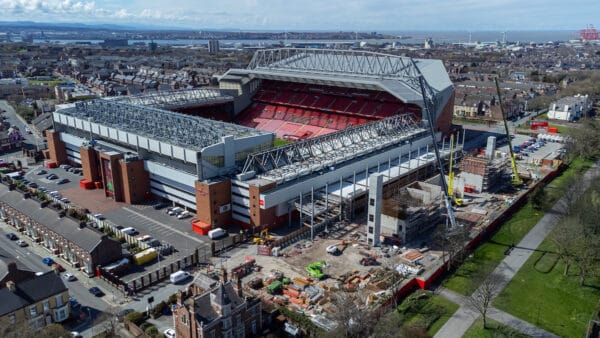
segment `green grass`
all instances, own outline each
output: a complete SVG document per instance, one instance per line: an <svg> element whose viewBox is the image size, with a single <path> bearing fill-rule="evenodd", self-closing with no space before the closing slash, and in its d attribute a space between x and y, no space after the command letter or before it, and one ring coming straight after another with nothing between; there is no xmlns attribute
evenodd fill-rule
<svg viewBox="0 0 600 338"><path fill-rule="evenodd" d="M493 338L508 337L514 338L521 337L527 337L529 336L520 333L505 325L499 323L495 321L488 318L487 323L488 328L484 329L482 319L480 318L468 329L463 336L463 338L484 338L495 337Z"/></svg>
<svg viewBox="0 0 600 338"><path fill-rule="evenodd" d="M535 211L529 202L522 207L507 221L506 221L490 240L479 246L448 279L443 282L443 285L448 288L464 295L471 295L478 285L473 282L475 276L481 276L493 270L505 257L504 253L507 247L512 243L517 244L543 216L541 212Z"/></svg>
<svg viewBox="0 0 600 338"><path fill-rule="evenodd" d="M504 252L507 246L512 243L518 244L521 240L541 218L544 212L534 210L531 204L528 202L512 216L509 220L505 222L493 237L488 241L479 246L473 253L450 277L443 282L443 286L465 295L470 295L475 290L477 286L473 281L475 276L480 276L494 269L504 258ZM586 160L578 158L572 161L569 167L565 170L546 187L546 205L552 205L559 199L572 183L574 178L583 174L594 163L590 160Z"/></svg>
<svg viewBox="0 0 600 338"><path fill-rule="evenodd" d="M579 287L576 267L571 266L569 276L563 276L564 264L559 260L549 272L540 272L536 263L544 253L537 250L529 259L495 300L495 306L500 309L562 337L583 337L588 323L597 308L600 297L600 278L590 277L587 281L588 286ZM539 246L538 250L555 251L554 243L547 239Z"/></svg>
<svg viewBox="0 0 600 338"><path fill-rule="evenodd" d="M283 140L285 139L275 138L274 141L274 147L278 147L286 145L292 143L291 141Z"/></svg>
<svg viewBox="0 0 600 338"><path fill-rule="evenodd" d="M459 306L439 296L431 294L431 292L419 290L408 297L398 306L397 310L388 315L393 316L397 321L391 326L402 328L407 328L411 326L416 326L425 328L430 336L433 336L449 319L454 313L458 310Z"/></svg>

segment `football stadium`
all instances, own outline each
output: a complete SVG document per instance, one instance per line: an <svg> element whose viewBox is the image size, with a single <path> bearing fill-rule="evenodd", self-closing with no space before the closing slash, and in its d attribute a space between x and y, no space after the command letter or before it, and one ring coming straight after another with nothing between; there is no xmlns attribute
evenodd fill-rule
<svg viewBox="0 0 600 338"><path fill-rule="evenodd" d="M321 49L283 49L258 50L246 69L230 69L220 78L218 90L205 88L85 101L63 106L53 114L54 128L47 132L50 159L58 164L69 163L82 166L85 183L103 187L106 196L119 202L134 203L162 199L196 213L193 223L194 231L204 235L209 229L234 224L253 229L300 223L316 230L333 220L350 219L367 211L367 179L374 174L383 175L383 190L406 185L437 174L433 143L450 133L454 94L454 89L441 60L410 58L371 52Z"/></svg>

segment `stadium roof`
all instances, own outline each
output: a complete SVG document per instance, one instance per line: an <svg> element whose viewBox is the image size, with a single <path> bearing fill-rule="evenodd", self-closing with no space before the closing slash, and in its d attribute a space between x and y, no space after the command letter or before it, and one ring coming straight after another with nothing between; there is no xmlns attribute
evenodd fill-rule
<svg viewBox="0 0 600 338"><path fill-rule="evenodd" d="M99 99L75 103L74 107L65 108L55 112L55 121L85 131L92 131L97 134L102 134L100 126L109 127L108 133L112 138L121 140L122 136L118 131L131 133L196 151L200 151L205 147L222 142L221 137L230 135L239 138L261 135L270 133L238 125L181 114L151 107L135 105Z"/></svg>
<svg viewBox="0 0 600 338"><path fill-rule="evenodd" d="M123 96L108 98L108 100L135 105L147 106L164 109L172 109L186 107L229 102L233 101L233 96L225 95L218 89L200 88L195 89L179 90L137 94L138 95Z"/></svg>
<svg viewBox="0 0 600 338"><path fill-rule="evenodd" d="M437 95L440 102L445 102L451 93L453 86L441 61L430 59L415 59L393 55L363 51L330 50L326 49L304 49L285 48L261 50L256 52L247 69L243 70L229 70L222 79L233 79L241 75L274 80L298 82L345 87L381 90L385 90L404 102L417 104L423 106L423 101L419 80L421 74L429 87L428 94L433 93Z"/></svg>

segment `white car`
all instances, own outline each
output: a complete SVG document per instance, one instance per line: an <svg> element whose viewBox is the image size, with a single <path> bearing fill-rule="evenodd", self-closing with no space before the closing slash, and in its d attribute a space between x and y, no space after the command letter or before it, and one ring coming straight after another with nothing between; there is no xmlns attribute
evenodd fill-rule
<svg viewBox="0 0 600 338"><path fill-rule="evenodd" d="M70 273L64 273L63 276L67 281L74 281L78 279L73 275Z"/></svg>
<svg viewBox="0 0 600 338"><path fill-rule="evenodd" d="M104 215L102 214L94 214L93 217L99 220L104 220L106 219Z"/></svg>
<svg viewBox="0 0 600 338"><path fill-rule="evenodd" d="M175 330L171 328L167 329L163 332L165 337L170 338L175 338Z"/></svg>

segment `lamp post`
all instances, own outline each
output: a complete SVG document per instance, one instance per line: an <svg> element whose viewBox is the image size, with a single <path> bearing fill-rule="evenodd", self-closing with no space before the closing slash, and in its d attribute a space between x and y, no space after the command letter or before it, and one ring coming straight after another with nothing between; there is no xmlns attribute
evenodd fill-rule
<svg viewBox="0 0 600 338"><path fill-rule="evenodd" d="M91 314L91 311L89 307L87 307L88 317L89 315L91 326L90 324L91 328L91 334L92 338L94 336L93 331L93 318Z"/></svg>

